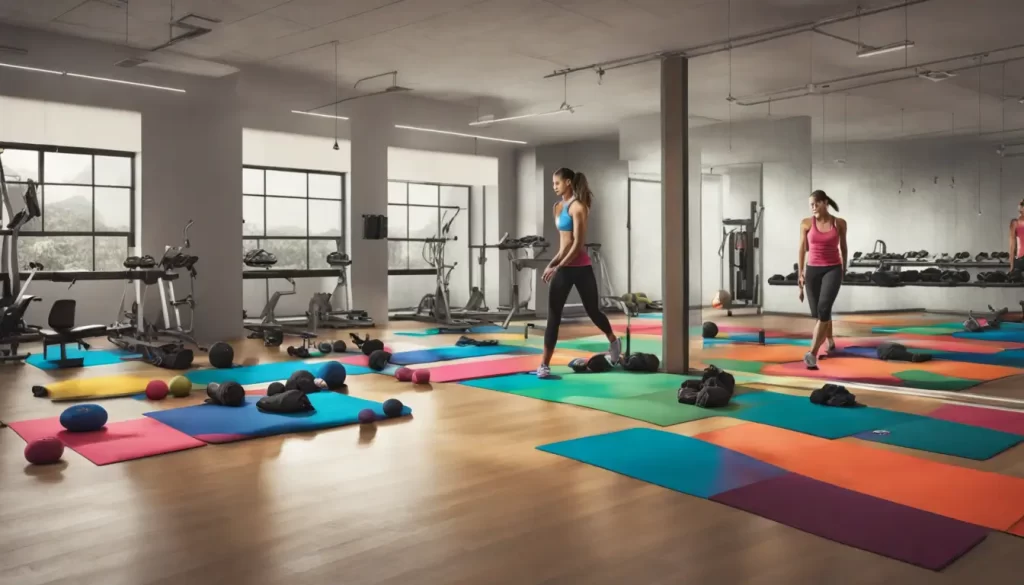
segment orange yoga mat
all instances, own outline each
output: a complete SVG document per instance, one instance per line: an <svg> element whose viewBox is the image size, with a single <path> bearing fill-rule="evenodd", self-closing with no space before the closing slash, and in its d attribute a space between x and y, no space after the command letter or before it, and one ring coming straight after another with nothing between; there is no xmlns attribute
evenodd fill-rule
<svg viewBox="0 0 1024 585"><path fill-rule="evenodd" d="M1009 367L940 360L918 363L914 363L854 357L819 359L819 372L858 377L882 377L891 376L896 373L911 370L925 371L946 376L972 380L992 380L1020 374L1020 369ZM783 376L806 375L807 371L802 362L789 364L773 364L762 369L762 374ZM758 361L771 361L763 359Z"/></svg>
<svg viewBox="0 0 1024 585"><path fill-rule="evenodd" d="M1015 535L1019 536L1024 537L1024 520L1021 521L1014 525L1008 532Z"/></svg>
<svg viewBox="0 0 1024 585"><path fill-rule="evenodd" d="M973 524L1008 532L1024 518L1024 479L1017 478L955 466L923 459L854 442L834 441L755 423L749 423L696 435L700 439L739 452L790 471L851 490Z"/></svg>
<svg viewBox="0 0 1024 585"><path fill-rule="evenodd" d="M806 346L785 345L723 344L703 348L696 357L704 361L719 359L723 359L780 363L785 362L800 361L808 350Z"/></svg>

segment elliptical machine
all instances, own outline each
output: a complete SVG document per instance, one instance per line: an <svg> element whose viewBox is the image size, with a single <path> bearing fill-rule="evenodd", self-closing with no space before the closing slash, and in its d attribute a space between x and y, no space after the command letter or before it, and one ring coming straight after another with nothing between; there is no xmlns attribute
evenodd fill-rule
<svg viewBox="0 0 1024 585"><path fill-rule="evenodd" d="M366 311L350 309L348 282L348 268L353 263L349 255L341 251L342 241L338 240L338 250L329 253L326 258L328 265L338 270L338 277L336 285L332 293L313 293L307 314L311 324L311 328L314 332L321 327L338 329L353 328L374 327L374 322Z"/></svg>
<svg viewBox="0 0 1024 585"><path fill-rule="evenodd" d="M194 338L195 308L196 304L194 295L197 272L195 266L200 258L187 252L191 248L188 232L195 220L189 220L183 230L182 246L168 246L158 265L166 274L157 283L161 299L161 306L163 321L163 328L159 330L160 334L176 338L186 343L194 345L201 351L208 351L208 347L201 344ZM176 298L172 275L177 274L182 269L189 273L190 293L181 299ZM189 326L184 328L180 310L185 305L189 310Z"/></svg>
<svg viewBox="0 0 1024 585"><path fill-rule="evenodd" d="M422 254L424 259L436 272L436 284L434 293L429 293L422 298L413 317L414 319L439 324L448 332L467 332L473 325L478 324L480 320L454 319L450 302L449 285L452 271L456 268L457 262L450 265L445 264L445 247L449 242L457 240L457 236L450 236L451 226L461 210L457 208L451 218L443 223L436 238L429 238L425 240Z"/></svg>
<svg viewBox="0 0 1024 585"><path fill-rule="evenodd" d="M15 213L2 164L0 164L0 196L10 221L3 232L2 251L0 255L0 271L4 277L2 298L0 296L0 362L23 362L30 354L18 354L19 344L39 341L43 338L39 328L27 325L24 320L24 316L30 303L41 301L38 297L27 295L26 292L37 271L43 270L43 265L32 262L29 264L30 270L29 278L22 285L18 255L18 241L21 229L33 219L41 215L35 182L27 180L25 184L24 208Z"/></svg>

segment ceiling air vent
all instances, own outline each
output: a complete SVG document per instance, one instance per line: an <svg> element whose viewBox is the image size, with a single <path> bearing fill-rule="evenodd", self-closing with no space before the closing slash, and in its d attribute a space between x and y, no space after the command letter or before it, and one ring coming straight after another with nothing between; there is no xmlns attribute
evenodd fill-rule
<svg viewBox="0 0 1024 585"><path fill-rule="evenodd" d="M920 78L936 82L942 81L956 76L957 74L945 71L941 71L919 70L917 74Z"/></svg>
<svg viewBox="0 0 1024 585"><path fill-rule="evenodd" d="M125 68L132 68L148 62L148 60L140 58L127 58L122 60L115 63L115 66Z"/></svg>

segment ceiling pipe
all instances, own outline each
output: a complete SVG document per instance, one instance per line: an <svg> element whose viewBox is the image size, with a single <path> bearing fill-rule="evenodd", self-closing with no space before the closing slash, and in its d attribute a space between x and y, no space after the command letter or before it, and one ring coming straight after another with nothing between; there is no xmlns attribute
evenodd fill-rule
<svg viewBox="0 0 1024 585"><path fill-rule="evenodd" d="M994 53L1000 53L1024 49L1024 43L969 54L945 58L928 62L923 62L904 66L841 77L815 83L815 86L820 87L879 76L891 73L899 73L914 69L926 68L961 60L982 58L987 57ZM772 102L776 100L775 96L796 92L808 91L808 84L754 94L734 99L738 102L760 98L772 98Z"/></svg>
<svg viewBox="0 0 1024 585"><path fill-rule="evenodd" d="M558 70L545 76L544 79L567 75L581 71L594 70L600 73L615 69L636 65L673 56L679 56L690 58L709 55L730 50L759 44L807 32L815 32L820 27L901 9L931 1L932 0L905 0L895 4L850 12L816 21L784 26L676 50L654 52L595 63L589 65Z"/></svg>
<svg viewBox="0 0 1024 585"><path fill-rule="evenodd" d="M837 88L831 88L832 82L823 82L819 84L823 89L814 91L804 88L800 94L768 97L754 101L742 101L737 99L732 102L741 106L755 106L811 96L820 96L849 91L901 81L917 79L919 75L915 74ZM950 72L959 72L984 67L1009 63L1024 60L1024 56L1020 56L1003 60L978 63L958 68L947 69Z"/></svg>

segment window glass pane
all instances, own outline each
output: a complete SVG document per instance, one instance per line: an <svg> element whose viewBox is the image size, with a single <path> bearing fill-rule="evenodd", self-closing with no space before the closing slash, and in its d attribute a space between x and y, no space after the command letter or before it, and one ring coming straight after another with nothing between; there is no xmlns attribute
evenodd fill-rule
<svg viewBox="0 0 1024 585"><path fill-rule="evenodd" d="M276 256L278 261L273 268L304 269L307 267L307 240L303 239L280 240L268 239L260 240L260 246L267 251L272 253Z"/></svg>
<svg viewBox="0 0 1024 585"><path fill-rule="evenodd" d="M432 267L430 263L430 245L424 242L409 242L409 269L427 269ZM427 292L433 292L433 290L428 291L424 291L424 295Z"/></svg>
<svg viewBox="0 0 1024 585"><path fill-rule="evenodd" d="M410 204L431 205L438 205L438 187L433 185L426 185L410 183L408 195Z"/></svg>
<svg viewBox="0 0 1024 585"><path fill-rule="evenodd" d="M244 168L243 171L243 194L264 195L264 170Z"/></svg>
<svg viewBox="0 0 1024 585"><path fill-rule="evenodd" d="M338 247L336 240L309 240L309 269L318 269L331 268L327 262L326 258L328 254L337 251Z"/></svg>
<svg viewBox="0 0 1024 585"><path fill-rule="evenodd" d="M124 188L110 188L96 187L95 192L95 231L126 232L130 230L131 198L131 190ZM47 218L47 230L51 229ZM50 187L56 189L61 187Z"/></svg>
<svg viewBox="0 0 1024 585"><path fill-rule="evenodd" d="M338 175L331 175L315 174L311 173L309 176L309 197L314 198L332 199L339 200L342 198L342 177Z"/></svg>
<svg viewBox="0 0 1024 585"><path fill-rule="evenodd" d="M38 163L38 159L39 155L37 151L16 150L6 149L0 157L6 180L12 182L32 180L38 182L39 178Z"/></svg>
<svg viewBox="0 0 1024 585"><path fill-rule="evenodd" d="M307 185L306 180L307 175L304 173L277 171L266 171L266 187L267 195L273 195L306 198L306 189Z"/></svg>
<svg viewBox="0 0 1024 585"><path fill-rule="evenodd" d="M92 188L88 187L47 185L44 190L43 197L43 210L45 230L49 232L56 231L92 231Z"/></svg>
<svg viewBox="0 0 1024 585"><path fill-rule="evenodd" d="M314 237L325 236L341 237L342 233L341 206L341 201L321 201L311 200L308 202L309 210L309 235Z"/></svg>
<svg viewBox="0 0 1024 585"><path fill-rule="evenodd" d="M264 235L264 198L256 196L243 196L243 235Z"/></svg>
<svg viewBox="0 0 1024 585"><path fill-rule="evenodd" d="M128 238L124 236L104 236L100 237L95 237L95 270L100 271L110 271L123 270L123 263L127 256Z"/></svg>
<svg viewBox="0 0 1024 585"><path fill-rule="evenodd" d="M92 184L92 156L88 155L47 152L44 155L44 183L61 183Z"/></svg>
<svg viewBox="0 0 1024 585"><path fill-rule="evenodd" d="M388 182L388 203L407 203L407 184L399 182Z"/></svg>
<svg viewBox="0 0 1024 585"><path fill-rule="evenodd" d="M121 186L128 187L132 186L132 159L128 157L95 156L95 182L97 185L112 186Z"/></svg>
<svg viewBox="0 0 1024 585"><path fill-rule="evenodd" d="M389 270L403 270L408 268L409 254L409 242L401 241L388 241L388 247L389 255L388 266Z"/></svg>
<svg viewBox="0 0 1024 585"><path fill-rule="evenodd" d="M424 238L437 237L438 227L438 207L409 207L409 238Z"/></svg>
<svg viewBox="0 0 1024 585"><path fill-rule="evenodd" d="M388 238L407 238L408 234L407 207L403 205L389 205L387 213L388 223Z"/></svg>
<svg viewBox="0 0 1024 585"><path fill-rule="evenodd" d="M300 201L269 197L266 200L266 236L306 236L307 218L306 201Z"/></svg>
<svg viewBox="0 0 1024 585"><path fill-rule="evenodd" d="M19 260L22 270L27 270L29 262L41 262L46 270L90 270L92 263L92 236L22 236L19 241Z"/></svg>
<svg viewBox="0 0 1024 585"><path fill-rule="evenodd" d="M456 206L464 209L468 207L469 195L469 188L458 186L440 186L440 204L443 206Z"/></svg>

